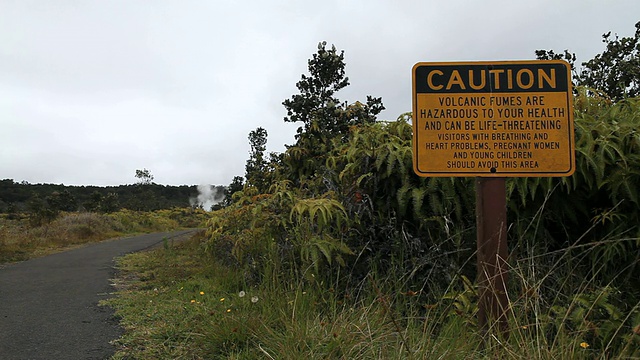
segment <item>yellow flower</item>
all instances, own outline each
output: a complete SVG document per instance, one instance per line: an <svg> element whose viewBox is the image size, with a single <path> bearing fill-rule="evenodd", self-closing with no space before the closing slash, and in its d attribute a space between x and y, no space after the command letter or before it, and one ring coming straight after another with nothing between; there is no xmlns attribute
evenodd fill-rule
<svg viewBox="0 0 640 360"><path fill-rule="evenodd" d="M226 312L228 313L232 311L230 308L229 309L228 308Z"/></svg>
<svg viewBox="0 0 640 360"><path fill-rule="evenodd" d="M220 301L220 302L224 302L225 298L221 298Z"/></svg>
<svg viewBox="0 0 640 360"><path fill-rule="evenodd" d="M585 349L589 347L589 344L586 342L582 342L581 341L580 346Z"/></svg>
<svg viewBox="0 0 640 360"><path fill-rule="evenodd" d="M204 292L202 291L200 291L200 295L204 295Z"/></svg>
<svg viewBox="0 0 640 360"><path fill-rule="evenodd" d="M194 299L193 299L189 302L194 303L197 301Z"/></svg>

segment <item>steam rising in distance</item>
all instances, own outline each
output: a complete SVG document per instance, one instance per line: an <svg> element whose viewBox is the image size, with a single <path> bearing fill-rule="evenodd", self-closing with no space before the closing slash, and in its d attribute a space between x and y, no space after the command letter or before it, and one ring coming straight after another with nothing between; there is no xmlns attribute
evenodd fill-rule
<svg viewBox="0 0 640 360"><path fill-rule="evenodd" d="M224 186L202 185L198 185L197 188L199 193L197 198L190 198L189 200L191 207L202 207L206 211L210 211L213 206L221 202L224 198Z"/></svg>

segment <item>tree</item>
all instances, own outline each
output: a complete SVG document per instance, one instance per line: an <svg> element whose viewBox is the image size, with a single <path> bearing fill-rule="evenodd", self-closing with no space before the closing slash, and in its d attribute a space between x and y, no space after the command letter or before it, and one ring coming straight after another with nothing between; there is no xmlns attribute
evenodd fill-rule
<svg viewBox="0 0 640 360"><path fill-rule="evenodd" d="M300 81L295 85L301 93L292 96L291 100L285 100L283 104L287 110L287 117L284 118L285 122L302 122L305 126L298 130L298 138L303 131L308 133L330 131L340 126L335 121L334 112L336 106L340 106L340 102L333 94L349 85L348 77L345 76L344 50L338 54L334 45L330 50L326 50L326 42L318 43L318 51L308 62L308 69L311 76L302 75Z"/></svg>
<svg viewBox="0 0 640 360"><path fill-rule="evenodd" d="M103 200L103 196L100 192L96 191L94 191L90 196L90 197L89 201L84 204L84 206L88 211L93 212L97 212L101 211L101 207Z"/></svg>
<svg viewBox="0 0 640 360"><path fill-rule="evenodd" d="M151 184L154 178L150 171L145 168L142 170L136 170L136 172L135 177L140 180L138 180L138 184L143 185L147 185Z"/></svg>
<svg viewBox="0 0 640 360"><path fill-rule="evenodd" d="M28 208L30 215L30 222L32 226L38 226L49 223L56 219L59 214L59 211L49 206L48 202L44 200L35 192L31 197L28 202Z"/></svg>
<svg viewBox="0 0 640 360"><path fill-rule="evenodd" d="M564 60L568 62L573 70L575 70L575 65L576 57L575 53L570 52L566 48L563 53L557 53L553 50L536 50L535 52L537 60Z"/></svg>
<svg viewBox="0 0 640 360"><path fill-rule="evenodd" d="M594 58L583 64L584 68L581 72L579 76L581 84L590 87L605 91L613 100L619 100L625 97L635 97L640 95L640 22L635 24L636 31L633 37L625 37L621 38L617 35L613 39L610 32L603 34L603 41L606 45L606 50L601 54L596 55Z"/></svg>
<svg viewBox="0 0 640 360"><path fill-rule="evenodd" d="M366 103L356 102L352 104L343 103L334 95L340 90L349 85L349 81L345 74L344 50L338 53L334 45L330 49L326 49L326 42L320 42L318 46L318 50L308 62L309 75L302 74L300 81L296 85L300 93L283 102L288 114L284 119L285 122L302 122L302 126L298 128L296 137L297 143L289 149L289 157L287 163L291 172L291 177L297 180L301 178L312 176L322 168L328 152L332 146L331 141L337 138L346 141L351 126L375 122L377 115L384 109L381 98L374 98L368 95Z"/></svg>
<svg viewBox="0 0 640 360"><path fill-rule="evenodd" d="M7 219L10 220L14 220L19 219L19 210L15 203L9 203L7 207Z"/></svg>
<svg viewBox="0 0 640 360"><path fill-rule="evenodd" d="M77 210L77 202L75 198L69 191L65 189L61 192L55 191L50 194L46 199L48 204L52 209L60 211L65 211L69 212Z"/></svg>
<svg viewBox="0 0 640 360"><path fill-rule="evenodd" d="M640 95L640 21L634 25L636 29L634 36L620 38L617 34L613 38L610 32L602 35L603 41L606 45L606 49L587 62L583 62L581 71L574 73L574 82L578 85L600 90L607 94L612 100L617 101L627 97L635 97ZM562 54L556 53L552 50L536 50L537 59L566 59L573 67L576 56L567 50Z"/></svg>
<svg viewBox="0 0 640 360"><path fill-rule="evenodd" d="M108 192L106 196L103 197L100 203L100 211L107 213L117 212L120 208L119 200L118 198L118 194L112 192Z"/></svg>
<svg viewBox="0 0 640 360"><path fill-rule="evenodd" d="M244 186L244 181L243 177L239 176L235 176L230 184L225 188L224 193L224 199L222 202L223 206L228 206L233 203L233 194L237 192L242 191Z"/></svg>
<svg viewBox="0 0 640 360"><path fill-rule="evenodd" d="M284 118L285 122L302 122L304 126L298 129L297 139L302 133L324 135L333 135L347 132L349 126L358 124L367 123L375 121L375 116L384 110L381 99L368 96L366 105L358 102L360 111L347 111L347 104L334 97L335 93L349 85L349 79L345 75L344 51L338 52L333 44L330 50L326 49L326 42L320 42L318 46L318 51L308 62L308 68L310 76L302 75L300 81L295 85L301 93L292 96L290 100L285 100L283 104L287 110L287 116Z"/></svg>
<svg viewBox="0 0 640 360"><path fill-rule="evenodd" d="M262 126L257 128L249 133L250 151L250 156L246 163L245 167L247 184L255 186L259 192L267 192L269 185L269 181L267 172L268 164L265 158L266 145L268 133Z"/></svg>

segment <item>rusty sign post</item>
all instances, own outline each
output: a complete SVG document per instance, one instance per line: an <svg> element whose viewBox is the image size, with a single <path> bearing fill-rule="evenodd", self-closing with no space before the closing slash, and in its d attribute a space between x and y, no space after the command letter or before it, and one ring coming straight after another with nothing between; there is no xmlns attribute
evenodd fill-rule
<svg viewBox="0 0 640 360"><path fill-rule="evenodd" d="M550 177L571 176L575 170L575 156L572 93L569 64L563 61L549 61L453 62L417 63L413 68L413 164L416 174L427 177L476 177L476 197L477 253L479 297L478 324L483 335L493 330L507 334L508 299L506 289L508 257L505 177Z"/></svg>
<svg viewBox="0 0 640 360"><path fill-rule="evenodd" d="M505 178L492 178L476 177L476 212L477 240L478 302L478 325L484 336L488 330L489 323L495 321L499 332L507 334L508 299L506 286L507 276L507 258L508 254L507 237L506 196Z"/></svg>

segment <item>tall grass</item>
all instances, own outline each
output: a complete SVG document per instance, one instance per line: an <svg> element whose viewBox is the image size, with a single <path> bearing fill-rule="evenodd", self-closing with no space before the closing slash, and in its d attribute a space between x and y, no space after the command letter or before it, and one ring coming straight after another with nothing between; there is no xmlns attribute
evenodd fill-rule
<svg viewBox="0 0 640 360"><path fill-rule="evenodd" d="M194 227L203 226L204 220L207 216L203 211L187 209L175 209L152 212L139 212L124 210L110 214L88 213L64 213L49 223L33 226L27 215L11 219L0 217L0 263L25 260L35 256L39 256L72 246L130 234L165 231L186 227Z"/></svg>
<svg viewBox="0 0 640 360"><path fill-rule="evenodd" d="M0 219L0 262L16 261L25 260L31 257L48 253L56 249L117 236L123 234L122 225L110 217L92 213L72 213L63 215L50 223L32 227L27 219L18 219L14 220Z"/></svg>
<svg viewBox="0 0 640 360"><path fill-rule="evenodd" d="M569 257L586 257L593 249L576 246L549 253L524 257L511 263L509 290L509 336L493 328L489 329L489 336L483 340L476 326L477 288L473 282L462 275L455 278L441 294L427 294L428 289L408 289L400 278L409 275L382 271L370 274L346 293L334 287L337 283L314 275L312 266L305 272L279 276L274 272L265 275L260 283L252 282L233 266L214 262L202 252L200 239L194 239L173 248L129 255L120 260L121 279L130 279L123 283L118 297L106 302L116 309L127 332L116 344L120 347L115 359L181 358L202 359L388 359L629 359L640 358L640 304L624 298L622 292L610 286L603 286L581 277L572 272ZM622 276L626 269L619 269Z"/></svg>

